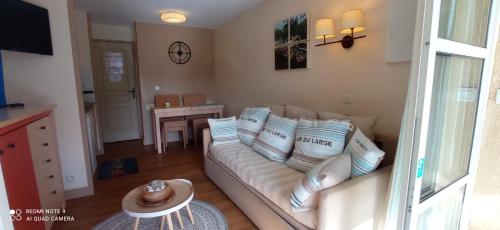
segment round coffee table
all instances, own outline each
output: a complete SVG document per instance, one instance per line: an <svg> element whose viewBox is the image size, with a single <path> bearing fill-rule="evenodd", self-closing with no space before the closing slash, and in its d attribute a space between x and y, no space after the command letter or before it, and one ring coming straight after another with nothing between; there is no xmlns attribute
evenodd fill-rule
<svg viewBox="0 0 500 230"><path fill-rule="evenodd" d="M142 185L129 192L122 200L122 208L126 214L136 218L134 225L134 230L138 229L140 219L145 218L162 217L162 220L160 228L162 230L164 226L165 218L166 216L169 230L173 230L173 226L172 222L171 213L175 212L182 229L183 225L179 210L186 207L190 220L194 225L194 221L189 204L193 197L194 193L191 181L182 179L174 179L172 180L164 180L172 187L174 194L163 203L156 205L142 205L142 199L141 194L145 185Z"/></svg>

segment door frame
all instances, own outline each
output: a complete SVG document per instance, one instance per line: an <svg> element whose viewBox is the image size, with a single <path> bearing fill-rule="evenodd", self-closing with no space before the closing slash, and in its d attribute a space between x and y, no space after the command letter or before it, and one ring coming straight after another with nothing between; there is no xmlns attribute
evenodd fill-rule
<svg viewBox="0 0 500 230"><path fill-rule="evenodd" d="M385 229L405 229L410 228L411 218L415 218L420 212L425 211L427 207L437 202L450 192L467 185L464 196L460 222L460 229L467 229L470 214L467 210L474 191L474 185L478 164L487 103L491 82L496 44L499 34L499 20L500 0L492 0L486 45L486 49L438 38L437 34L439 21L441 0L421 0L418 2L413 51L411 74L407 97L396 158L393 169L388 197L388 209L385 220ZM420 149L426 145L426 139L421 141L418 137L426 135L430 111L430 102L432 90L427 90L433 83L435 56L440 52L473 57L484 58L476 120L473 137L473 144L470 158L468 174L454 182L427 200L424 205L420 205L420 187L422 178L417 178L418 162L425 158L425 149Z"/></svg>
<svg viewBox="0 0 500 230"><path fill-rule="evenodd" d="M102 102L100 99L102 98L101 91L101 85L96 83L99 81L97 70L94 69L96 65L94 58L97 53L95 49L95 44L98 42L119 43L132 45L133 56L134 74L134 81L136 93L137 120L138 124L139 134L139 139L144 140L143 118L142 107L142 95L138 68L137 43L136 41L122 41L118 40L98 39L91 39L91 49L92 65L93 67L92 71L94 86L94 94L96 102L96 106L99 125L99 132L102 133L102 128L103 126L101 122L102 121L101 116L100 106Z"/></svg>

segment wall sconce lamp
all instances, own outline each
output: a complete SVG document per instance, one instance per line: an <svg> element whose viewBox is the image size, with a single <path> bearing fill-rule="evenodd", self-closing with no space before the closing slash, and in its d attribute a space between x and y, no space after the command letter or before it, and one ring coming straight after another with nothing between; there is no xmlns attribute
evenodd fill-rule
<svg viewBox="0 0 500 230"><path fill-rule="evenodd" d="M348 49L352 47L355 39L363 38L367 35L359 36L355 37L353 34L365 30L363 19L363 11L356 9L354 10L349 10L343 13L341 17L342 27L340 33L342 34L346 34L343 39L331 42L327 42L326 39L335 37L335 29L334 24L332 19L321 19L316 21L315 30L315 39L322 39L323 43L315 45L318 46L322 46L337 43L341 43L343 48Z"/></svg>

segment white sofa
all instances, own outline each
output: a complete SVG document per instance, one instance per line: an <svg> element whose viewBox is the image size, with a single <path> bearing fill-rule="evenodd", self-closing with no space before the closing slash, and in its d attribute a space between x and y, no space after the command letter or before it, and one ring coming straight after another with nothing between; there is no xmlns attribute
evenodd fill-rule
<svg viewBox="0 0 500 230"><path fill-rule="evenodd" d="M243 144L234 144L223 146L213 146L209 128L203 131L204 160L205 173L252 221L260 229L343 229L376 229L386 208L386 194L391 170L391 166L384 167L364 176L354 178L338 185L320 192L318 209L305 212L292 212L290 205L290 199L294 184L300 179L301 173L289 168L285 165L270 161Z"/></svg>

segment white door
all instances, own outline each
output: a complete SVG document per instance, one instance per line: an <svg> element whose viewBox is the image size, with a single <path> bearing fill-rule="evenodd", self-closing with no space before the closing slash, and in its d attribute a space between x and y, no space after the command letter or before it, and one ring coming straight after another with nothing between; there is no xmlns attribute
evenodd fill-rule
<svg viewBox="0 0 500 230"><path fill-rule="evenodd" d="M496 39L498 35L498 0L420 0L418 9L411 80L396 162L394 168L386 227L393 229L468 229L468 202L473 190L487 98L492 72L492 62Z"/></svg>
<svg viewBox="0 0 500 230"><path fill-rule="evenodd" d="M96 88L97 102L101 116L100 120L103 139L104 142L111 142L138 139L140 135L139 130L138 111L137 107L138 101L138 97L137 88L135 84L135 71L133 49L133 45L129 43L94 41L93 46L94 51L93 54L97 75L97 83Z"/></svg>

